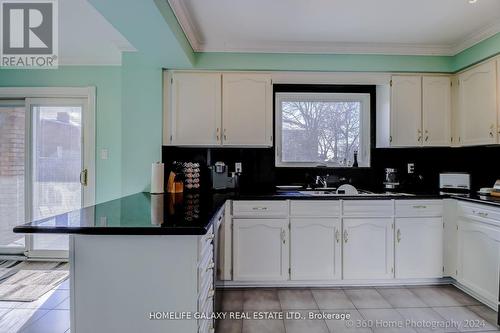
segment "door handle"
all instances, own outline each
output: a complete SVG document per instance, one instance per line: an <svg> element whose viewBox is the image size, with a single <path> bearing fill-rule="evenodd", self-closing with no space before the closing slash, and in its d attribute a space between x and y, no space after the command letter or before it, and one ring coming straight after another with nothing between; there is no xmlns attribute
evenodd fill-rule
<svg viewBox="0 0 500 333"><path fill-rule="evenodd" d="M80 172L80 182L82 186L87 186L88 184L88 171L89 170L85 169Z"/></svg>

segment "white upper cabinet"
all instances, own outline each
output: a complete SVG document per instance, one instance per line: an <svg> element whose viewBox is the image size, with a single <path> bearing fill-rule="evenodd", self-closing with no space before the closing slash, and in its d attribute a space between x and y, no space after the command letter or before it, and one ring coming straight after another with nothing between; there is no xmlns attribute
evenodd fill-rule
<svg viewBox="0 0 500 333"><path fill-rule="evenodd" d="M424 146L449 146L451 142L451 81L449 77L445 76L424 76L422 80L422 104L423 137L422 142Z"/></svg>
<svg viewBox="0 0 500 333"><path fill-rule="evenodd" d="M422 135L422 97L421 76L392 76L391 102L390 123L391 146L402 147L409 147L421 145Z"/></svg>
<svg viewBox="0 0 500 333"><path fill-rule="evenodd" d="M497 71L497 132L498 130L497 137L498 142L500 145L500 59L498 60L497 61L496 67Z"/></svg>
<svg viewBox="0 0 500 333"><path fill-rule="evenodd" d="M459 74L459 105L460 127L460 135L459 140L461 145L473 145L492 144L497 143L497 106L496 85L497 77L495 61L490 61Z"/></svg>
<svg viewBox="0 0 500 333"><path fill-rule="evenodd" d="M247 147L268 147L273 145L272 106L272 89L271 78L270 74L253 73L189 72L176 71L165 72L164 131L164 144L178 146L220 146Z"/></svg>
<svg viewBox="0 0 500 333"><path fill-rule="evenodd" d="M272 95L271 76L267 74L241 73L223 73L222 98L223 145L236 146L272 146Z"/></svg>
<svg viewBox="0 0 500 333"><path fill-rule="evenodd" d="M176 145L217 145L221 143L220 129L221 131L221 73L175 73L172 75L171 88L171 105L170 122L166 121L170 131L169 144Z"/></svg>

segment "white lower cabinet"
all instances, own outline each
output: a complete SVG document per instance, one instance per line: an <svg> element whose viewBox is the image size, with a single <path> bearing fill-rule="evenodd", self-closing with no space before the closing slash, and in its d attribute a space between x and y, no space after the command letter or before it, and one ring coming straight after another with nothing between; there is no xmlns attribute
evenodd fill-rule
<svg viewBox="0 0 500 333"><path fill-rule="evenodd" d="M470 216L460 216L458 221L459 225L458 240L458 281L488 301L492 304L497 304L499 292L499 274L500 252L500 227L485 223L483 219Z"/></svg>
<svg viewBox="0 0 500 333"><path fill-rule="evenodd" d="M288 219L263 219L233 219L233 279L237 281L276 281L288 279L289 257Z"/></svg>
<svg viewBox="0 0 500 333"><path fill-rule="evenodd" d="M364 279L386 279L393 278L394 248L393 225L392 218L344 218L343 223L343 279L351 279L355 280Z"/></svg>
<svg viewBox="0 0 500 333"><path fill-rule="evenodd" d="M438 278L443 276L443 227L442 218L438 217L430 217L426 218L416 217L410 217L406 218L395 218L396 231L395 258L395 277L399 279L412 278Z"/></svg>
<svg viewBox="0 0 500 333"><path fill-rule="evenodd" d="M291 218L290 223L290 256L291 280L335 280L341 278L341 224L339 218Z"/></svg>

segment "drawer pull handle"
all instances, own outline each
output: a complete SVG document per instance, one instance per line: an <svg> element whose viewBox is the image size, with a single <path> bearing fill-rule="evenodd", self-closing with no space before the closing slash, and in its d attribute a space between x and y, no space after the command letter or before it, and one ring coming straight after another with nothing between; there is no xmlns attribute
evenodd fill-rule
<svg viewBox="0 0 500 333"><path fill-rule="evenodd" d="M340 239L340 233L338 229L336 229L335 234L336 242L339 243Z"/></svg>
<svg viewBox="0 0 500 333"><path fill-rule="evenodd" d="M413 208L418 209L424 209L428 207L424 205L423 205L414 205Z"/></svg>
<svg viewBox="0 0 500 333"><path fill-rule="evenodd" d="M488 213L484 212L477 211L473 210L473 214L477 215L484 218L488 217Z"/></svg>
<svg viewBox="0 0 500 333"><path fill-rule="evenodd" d="M267 207L253 207L252 210L267 210Z"/></svg>
<svg viewBox="0 0 500 333"><path fill-rule="evenodd" d="M397 242L400 243L401 239L401 232L399 228L397 231Z"/></svg>
<svg viewBox="0 0 500 333"><path fill-rule="evenodd" d="M348 234L347 230L344 230L344 236L343 234L344 238L344 242L347 243L348 241Z"/></svg>

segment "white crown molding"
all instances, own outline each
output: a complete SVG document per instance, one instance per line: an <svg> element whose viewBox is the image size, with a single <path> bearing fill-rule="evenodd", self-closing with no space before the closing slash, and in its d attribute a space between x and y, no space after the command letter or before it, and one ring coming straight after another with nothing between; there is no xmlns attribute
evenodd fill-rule
<svg viewBox="0 0 500 333"><path fill-rule="evenodd" d="M455 55L461 52L486 39L495 35L500 32L500 20L499 20L469 35L461 41L452 46L452 55Z"/></svg>
<svg viewBox="0 0 500 333"><path fill-rule="evenodd" d="M398 43L351 43L341 42L337 43L317 42L274 42L248 43L212 42L212 43L204 41L183 0L168 0L169 3L175 15L191 46L195 52L224 52L247 53L291 53L314 54L365 54L388 55L422 55L453 56L474 45L500 32L500 21L495 22L469 35L461 41L453 44L440 44L436 45L422 44Z"/></svg>
<svg viewBox="0 0 500 333"><path fill-rule="evenodd" d="M199 31L190 16L183 0L167 0L176 17L183 31L191 46L194 51L199 52L203 43L201 40L201 35Z"/></svg>
<svg viewBox="0 0 500 333"><path fill-rule="evenodd" d="M347 43L343 42L339 43L311 42L275 42L273 43L246 43L243 45L232 43L210 44L208 43L200 44L196 52L235 52L258 53L286 53L309 54L362 54L385 55L450 55L451 51L448 46L417 44L389 43Z"/></svg>

